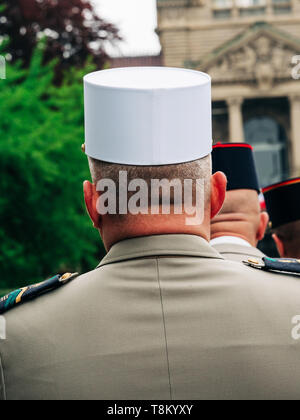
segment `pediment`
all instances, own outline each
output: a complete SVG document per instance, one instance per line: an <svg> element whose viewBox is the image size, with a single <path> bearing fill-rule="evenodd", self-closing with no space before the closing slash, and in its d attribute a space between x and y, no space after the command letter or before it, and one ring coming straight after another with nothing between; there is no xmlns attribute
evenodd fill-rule
<svg viewBox="0 0 300 420"><path fill-rule="evenodd" d="M300 53L300 41L293 38L289 35L266 23L261 23L254 25L241 34L215 50L204 60L197 67L201 70L210 74L214 83L247 83L251 82L255 83L262 89L268 89L273 86L275 81L291 79L291 71L294 66L292 63L292 57Z"/></svg>

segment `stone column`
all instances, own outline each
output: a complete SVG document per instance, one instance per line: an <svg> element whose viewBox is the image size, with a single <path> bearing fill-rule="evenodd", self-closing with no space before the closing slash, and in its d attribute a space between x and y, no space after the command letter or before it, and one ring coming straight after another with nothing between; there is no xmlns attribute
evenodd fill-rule
<svg viewBox="0 0 300 420"><path fill-rule="evenodd" d="M239 16L239 11L237 3L237 0L233 0L232 5L232 17L234 18L238 18Z"/></svg>
<svg viewBox="0 0 300 420"><path fill-rule="evenodd" d="M290 107L291 129L291 134L292 148L291 152L292 164L292 172L293 176L300 176L300 95L293 95L289 97L290 103Z"/></svg>
<svg viewBox="0 0 300 420"><path fill-rule="evenodd" d="M273 15L273 5L272 0L266 0L266 14L269 16Z"/></svg>
<svg viewBox="0 0 300 420"><path fill-rule="evenodd" d="M245 142L244 132L243 121L242 110L243 98L239 97L228 98L227 103L229 111L229 130L230 142Z"/></svg>

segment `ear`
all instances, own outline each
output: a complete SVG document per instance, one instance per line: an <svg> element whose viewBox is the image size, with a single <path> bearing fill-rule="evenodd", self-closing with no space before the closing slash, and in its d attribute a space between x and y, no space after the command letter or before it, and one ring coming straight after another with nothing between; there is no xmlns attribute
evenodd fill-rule
<svg viewBox="0 0 300 420"><path fill-rule="evenodd" d="M285 257L286 255L285 249L284 245L282 241L278 236L277 234L273 234L272 237L275 243L280 256L281 257Z"/></svg>
<svg viewBox="0 0 300 420"><path fill-rule="evenodd" d="M260 215L260 221L259 228L257 234L257 241L261 241L264 238L269 221L269 216L267 212L262 212Z"/></svg>
<svg viewBox="0 0 300 420"><path fill-rule="evenodd" d="M99 197L99 195L96 189L95 185L88 181L85 181L83 186L84 190L84 196L86 207L86 208L95 228L99 229L101 220L100 216L97 210L97 201Z"/></svg>
<svg viewBox="0 0 300 420"><path fill-rule="evenodd" d="M218 172L211 176L211 219L212 219L218 214L222 207L224 203L226 195L227 182L227 178L224 173L220 172Z"/></svg>

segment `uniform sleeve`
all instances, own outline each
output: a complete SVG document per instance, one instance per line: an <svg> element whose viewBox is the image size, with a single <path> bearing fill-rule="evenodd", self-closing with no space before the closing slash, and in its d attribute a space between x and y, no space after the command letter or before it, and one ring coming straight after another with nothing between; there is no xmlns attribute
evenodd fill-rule
<svg viewBox="0 0 300 420"><path fill-rule="evenodd" d="M0 401L2 400L6 400L5 380L4 377L3 365L2 361L1 352L0 354Z"/></svg>

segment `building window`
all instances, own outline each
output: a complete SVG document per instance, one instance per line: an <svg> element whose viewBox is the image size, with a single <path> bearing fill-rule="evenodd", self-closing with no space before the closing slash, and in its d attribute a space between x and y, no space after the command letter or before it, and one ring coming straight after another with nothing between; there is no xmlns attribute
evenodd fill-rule
<svg viewBox="0 0 300 420"><path fill-rule="evenodd" d="M284 14L291 13L292 9L292 0L212 0L212 4L213 14L216 19L226 19L239 16L243 17L250 16L255 16L264 14L268 11L276 15L280 14Z"/></svg>
<svg viewBox="0 0 300 420"><path fill-rule="evenodd" d="M216 19L226 19L231 17L232 9L234 4L234 0L213 0L213 14Z"/></svg>
<svg viewBox="0 0 300 420"><path fill-rule="evenodd" d="M229 137L229 119L228 110L227 106L226 101L214 101L212 106L213 126L213 135L214 143L225 142Z"/></svg>
<svg viewBox="0 0 300 420"><path fill-rule="evenodd" d="M274 14L278 15L279 14L286 14L291 13L292 9L292 7L291 0L272 0L273 10Z"/></svg>
<svg viewBox="0 0 300 420"><path fill-rule="evenodd" d="M252 144L254 147L254 154L260 181L262 187L278 182L285 178L289 175L287 160L287 141L284 129L279 125L275 119L264 116L252 118L245 123L245 134L246 142Z"/></svg>
<svg viewBox="0 0 300 420"><path fill-rule="evenodd" d="M214 10L213 15L214 13L214 18L219 19L227 19L231 17L231 10Z"/></svg>
<svg viewBox="0 0 300 420"><path fill-rule="evenodd" d="M238 8L243 8L260 7L265 7L266 5L266 0L236 0L236 4Z"/></svg>
<svg viewBox="0 0 300 420"><path fill-rule="evenodd" d="M233 0L213 0L213 4L215 9L231 9L233 6Z"/></svg>
<svg viewBox="0 0 300 420"><path fill-rule="evenodd" d="M243 17L244 16L255 16L263 14L267 13L266 12L267 4L267 0L236 0L236 7L237 7L239 11L239 15Z"/></svg>

